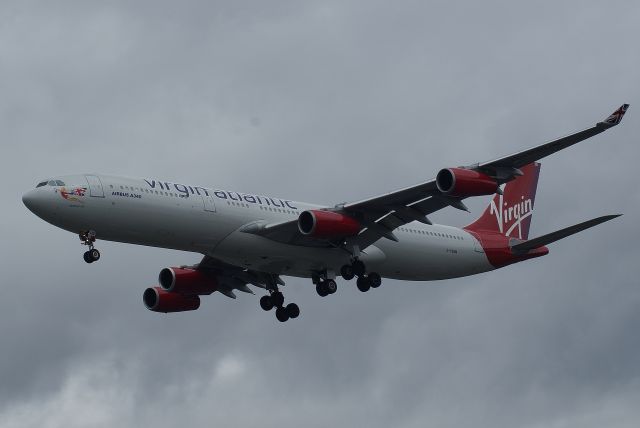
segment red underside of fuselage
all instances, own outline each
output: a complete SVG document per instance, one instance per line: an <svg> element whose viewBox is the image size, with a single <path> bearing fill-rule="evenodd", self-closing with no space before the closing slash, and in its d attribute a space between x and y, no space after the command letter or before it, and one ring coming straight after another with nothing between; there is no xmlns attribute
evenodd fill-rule
<svg viewBox="0 0 640 428"><path fill-rule="evenodd" d="M490 264L496 268L500 268L511 264L546 255L549 251L546 245L521 254L514 253L511 248L510 242L514 239L503 234L490 231L477 230L473 231L465 228L467 232L472 234L480 243Z"/></svg>

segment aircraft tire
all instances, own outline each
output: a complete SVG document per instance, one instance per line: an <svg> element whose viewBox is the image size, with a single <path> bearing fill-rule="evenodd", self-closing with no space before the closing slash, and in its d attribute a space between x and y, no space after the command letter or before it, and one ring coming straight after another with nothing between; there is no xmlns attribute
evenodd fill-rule
<svg viewBox="0 0 640 428"><path fill-rule="evenodd" d="M381 285L382 281L382 279L379 274L373 272L368 275L368 277L371 288L377 288Z"/></svg>
<svg viewBox="0 0 640 428"><path fill-rule="evenodd" d="M329 293L329 291L326 285L325 281L320 281L316 286L316 291L318 295L322 297L326 297Z"/></svg>
<svg viewBox="0 0 640 428"><path fill-rule="evenodd" d="M291 303L286 306L286 312L287 316L291 319L293 319L297 318L300 314L300 310L297 304L293 303Z"/></svg>
<svg viewBox="0 0 640 428"><path fill-rule="evenodd" d="M340 271L342 278L348 281L354 278L355 274L351 265L343 265Z"/></svg>
<svg viewBox="0 0 640 428"><path fill-rule="evenodd" d="M369 290L370 289L370 285L369 280L367 277L361 276L357 279L357 284L356 282L357 287L361 292L365 292Z"/></svg>
<svg viewBox="0 0 640 428"><path fill-rule="evenodd" d="M94 261L91 256L88 250L83 254L83 258L85 262L90 264L91 263Z"/></svg>
<svg viewBox="0 0 640 428"><path fill-rule="evenodd" d="M271 297L270 297L274 307L280 307L283 305L284 301L284 297L282 293L278 291L277 291L273 293L272 292Z"/></svg>
<svg viewBox="0 0 640 428"><path fill-rule="evenodd" d="M89 250L89 254L93 262L94 261L98 261L100 258L100 253L96 248Z"/></svg>
<svg viewBox="0 0 640 428"><path fill-rule="evenodd" d="M285 308L281 306L276 309L276 317L278 321L282 322L286 322L289 318L286 308Z"/></svg>
<svg viewBox="0 0 640 428"><path fill-rule="evenodd" d="M267 295L260 297L260 304L261 308L265 311L270 311L274 306L271 297Z"/></svg>
<svg viewBox="0 0 640 428"><path fill-rule="evenodd" d="M337 290L337 284L334 280L330 279L329 279L325 281L325 289L327 290L327 294L334 294Z"/></svg>

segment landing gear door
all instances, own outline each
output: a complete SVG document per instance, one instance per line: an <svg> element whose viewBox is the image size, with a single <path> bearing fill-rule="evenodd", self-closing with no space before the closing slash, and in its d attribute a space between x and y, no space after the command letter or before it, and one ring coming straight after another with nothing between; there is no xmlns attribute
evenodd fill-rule
<svg viewBox="0 0 640 428"><path fill-rule="evenodd" d="M214 200L212 196L210 195L202 194L201 197L202 197L204 210L210 212L215 213L216 211Z"/></svg>
<svg viewBox="0 0 640 428"><path fill-rule="evenodd" d="M93 197L98 197L103 198L105 197L103 189L102 184L99 177L94 175L84 175L87 181L89 186L90 196Z"/></svg>

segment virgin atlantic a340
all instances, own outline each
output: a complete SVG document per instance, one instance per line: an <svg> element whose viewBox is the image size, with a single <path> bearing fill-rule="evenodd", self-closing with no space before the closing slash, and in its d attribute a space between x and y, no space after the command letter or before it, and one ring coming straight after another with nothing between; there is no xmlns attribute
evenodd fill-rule
<svg viewBox="0 0 640 428"><path fill-rule="evenodd" d="M482 273L548 254L548 244L612 219L619 215L606 215L530 239L529 234L540 170L540 159L601 133L619 124L628 107L626 103L604 120L587 129L523 151L489 161L440 170L434 179L395 191L351 202L325 206L259 195L233 192L215 188L169 182L153 178L133 178L93 173L56 176L41 181L21 198L27 208L45 221L77 235L85 246L84 261L92 264L101 258L95 242L102 240L188 251L202 254L201 262L190 266L168 267L160 270L158 286L143 291L143 303L149 310L161 313L198 310L202 296L217 293L235 299L235 291L253 293L249 286L264 290L259 302L264 311L275 309L276 318L282 322L299 317L299 305L286 302L282 290L285 276L309 278L322 298L337 292L337 276L347 281L355 279L356 287L363 292L380 287L384 278L417 281L443 280ZM466 209L464 198L493 195L489 204L479 218L463 228L433 224L428 215L442 209Z"/></svg>

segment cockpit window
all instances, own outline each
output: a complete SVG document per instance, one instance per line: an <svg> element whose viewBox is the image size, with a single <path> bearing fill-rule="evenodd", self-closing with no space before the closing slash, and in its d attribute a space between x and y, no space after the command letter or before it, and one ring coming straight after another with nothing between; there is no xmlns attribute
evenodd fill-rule
<svg viewBox="0 0 640 428"><path fill-rule="evenodd" d="M47 185L52 186L65 186L65 184L63 181L59 180L46 180L48 181L43 181L38 183L36 186L36 188L42 187Z"/></svg>

